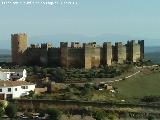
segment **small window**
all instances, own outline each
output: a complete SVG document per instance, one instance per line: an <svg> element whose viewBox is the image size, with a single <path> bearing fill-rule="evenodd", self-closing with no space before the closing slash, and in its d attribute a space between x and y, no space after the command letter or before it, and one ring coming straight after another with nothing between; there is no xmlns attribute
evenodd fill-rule
<svg viewBox="0 0 160 120"><path fill-rule="evenodd" d="M8 92L11 92L11 88L8 88Z"/></svg>
<svg viewBox="0 0 160 120"><path fill-rule="evenodd" d="M25 86L21 86L22 89L25 89Z"/></svg>
<svg viewBox="0 0 160 120"><path fill-rule="evenodd" d="M15 91L17 91L17 88L15 88Z"/></svg>
<svg viewBox="0 0 160 120"><path fill-rule="evenodd" d="M2 89L0 89L0 92L2 92Z"/></svg>
<svg viewBox="0 0 160 120"><path fill-rule="evenodd" d="M22 89L28 89L28 86L21 86Z"/></svg>
<svg viewBox="0 0 160 120"><path fill-rule="evenodd" d="M16 75L19 76L19 73Z"/></svg>

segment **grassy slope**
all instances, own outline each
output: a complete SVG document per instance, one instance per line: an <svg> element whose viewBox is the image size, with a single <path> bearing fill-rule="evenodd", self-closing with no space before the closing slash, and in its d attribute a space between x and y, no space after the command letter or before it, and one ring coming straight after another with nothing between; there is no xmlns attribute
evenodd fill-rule
<svg viewBox="0 0 160 120"><path fill-rule="evenodd" d="M119 81L121 82L115 84L116 87L118 87L118 89L120 96L123 96L129 98L136 97L140 97L153 95L160 96L160 74L158 71L157 73L147 74L141 73L141 74L126 80L122 81Z"/></svg>

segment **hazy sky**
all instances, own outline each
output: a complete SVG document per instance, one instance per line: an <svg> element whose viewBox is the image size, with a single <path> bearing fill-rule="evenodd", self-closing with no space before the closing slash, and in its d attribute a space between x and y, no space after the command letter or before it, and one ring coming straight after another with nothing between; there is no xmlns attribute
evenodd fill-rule
<svg viewBox="0 0 160 120"><path fill-rule="evenodd" d="M61 0L62 1L73 1L78 2L78 5L55 5L57 6L32 5L28 6L24 5L0 5L0 48L10 48L10 34L16 32L26 32L30 36L56 35L57 34L80 34L90 36L99 36L105 34L119 35L123 35L150 39L160 39L160 0L101 0ZM43 1L41 0L21 0L21 1ZM59 0L43 0L44 1L61 1ZM13 0L0 0L1 1L15 1ZM20 0L15 0L16 1L20 1ZM152 42L149 43L152 45ZM160 44L160 42L156 44Z"/></svg>

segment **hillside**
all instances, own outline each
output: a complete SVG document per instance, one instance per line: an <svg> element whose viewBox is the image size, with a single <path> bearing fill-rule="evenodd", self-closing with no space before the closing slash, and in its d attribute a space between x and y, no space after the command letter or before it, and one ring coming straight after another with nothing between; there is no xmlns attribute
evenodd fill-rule
<svg viewBox="0 0 160 120"><path fill-rule="evenodd" d="M118 96L126 98L140 98L146 96L152 96L150 95L156 96L160 96L160 76L159 67L158 69L156 68L157 70L153 72L152 70L148 69L142 70L144 71L140 73L140 74L128 79L119 82L114 84L115 86L116 87L117 87L119 92Z"/></svg>

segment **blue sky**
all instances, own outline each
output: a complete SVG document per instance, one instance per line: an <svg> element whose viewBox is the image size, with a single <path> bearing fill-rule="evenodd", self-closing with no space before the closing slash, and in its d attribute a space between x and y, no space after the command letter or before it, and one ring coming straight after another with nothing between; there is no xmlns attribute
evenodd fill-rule
<svg viewBox="0 0 160 120"><path fill-rule="evenodd" d="M160 41L159 43L160 37L160 0L152 0L154 1L148 0L65 0L68 1L74 1L78 2L78 5L62 5L52 6L32 5L28 6L22 5L0 5L0 48L10 48L10 33L25 32L29 35L31 42L35 38L39 36L45 36L58 35L60 36L64 34L75 35L82 35L89 36L93 38L97 36L103 36L102 39L107 39L106 35L119 36L125 36L127 41L129 35L131 39L147 39L146 45L160 45ZM58 1L60 0L42 0L45 1ZM41 0L28 0L31 1L43 1ZM8 0L0 0L1 1L10 1ZM154 41L156 38L156 43L151 41ZM23 1L28 1L26 0L20 0ZM61 1L66 1L62 0Z"/></svg>

